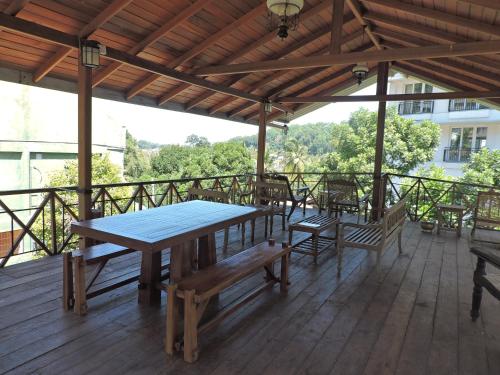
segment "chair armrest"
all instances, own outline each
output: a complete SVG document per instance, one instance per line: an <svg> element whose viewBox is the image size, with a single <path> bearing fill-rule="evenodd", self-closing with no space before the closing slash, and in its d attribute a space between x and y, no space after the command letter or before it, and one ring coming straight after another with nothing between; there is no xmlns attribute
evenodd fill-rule
<svg viewBox="0 0 500 375"><path fill-rule="evenodd" d="M308 186L304 186L302 187L297 189L296 191L297 195L302 195L307 196L309 194L309 190L310 190Z"/></svg>

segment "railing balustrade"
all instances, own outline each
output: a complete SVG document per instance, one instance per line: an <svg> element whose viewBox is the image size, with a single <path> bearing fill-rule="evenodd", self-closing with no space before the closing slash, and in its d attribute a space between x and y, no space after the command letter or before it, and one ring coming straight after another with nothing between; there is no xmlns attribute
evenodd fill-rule
<svg viewBox="0 0 500 375"><path fill-rule="evenodd" d="M78 211L76 187L7 191L0 192L0 267L13 263L12 259L23 260L34 253L39 254L55 255L76 247L78 240L70 231L71 221L78 220ZM236 204L245 203L245 194L251 190L256 175L250 174L142 182L117 183L93 186L92 208L96 216L106 216L178 203L186 200L189 187L208 188L223 191L229 194L230 202ZM478 190L487 190L495 187L481 185L394 174L383 174L383 185L384 201L386 205L393 204L403 198L407 199L407 209L409 220L416 221L435 217L436 205L440 203L459 203L465 205L470 214L475 204ZM373 173L324 173L316 172L295 174L279 173L288 175L293 189L309 186L308 206L315 207L319 206L321 192L325 190L329 179L336 178L349 178L354 180L358 187L360 196L372 191Z"/></svg>
<svg viewBox="0 0 500 375"><path fill-rule="evenodd" d="M443 161L446 162L455 162L462 163L470 161L472 154L481 150L480 148L456 148L447 147L444 148Z"/></svg>

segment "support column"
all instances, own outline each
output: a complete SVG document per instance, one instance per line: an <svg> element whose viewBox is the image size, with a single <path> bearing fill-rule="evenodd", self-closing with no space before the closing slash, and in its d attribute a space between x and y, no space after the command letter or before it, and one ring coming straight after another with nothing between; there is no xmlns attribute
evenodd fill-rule
<svg viewBox="0 0 500 375"><path fill-rule="evenodd" d="M265 104L260 102L259 107L259 126L258 137L257 160L257 173L258 179L264 173L265 169L264 163L265 155L266 131L266 119Z"/></svg>
<svg viewBox="0 0 500 375"><path fill-rule="evenodd" d="M372 219L377 220L380 216L382 212L384 203L381 196L382 188L381 184L382 178L382 169L385 125L386 107L386 101L379 101L377 123L377 127L375 151L375 157L372 194ZM388 82L389 64L388 62L378 62L377 83L377 87L376 91L377 95L386 95Z"/></svg>
<svg viewBox="0 0 500 375"><path fill-rule="evenodd" d="M78 185L79 219L84 220L91 219L91 191L92 183L91 172L92 168L91 164L92 150L92 69L83 65L79 56L78 75ZM86 238L80 238L80 248L90 246L90 241Z"/></svg>

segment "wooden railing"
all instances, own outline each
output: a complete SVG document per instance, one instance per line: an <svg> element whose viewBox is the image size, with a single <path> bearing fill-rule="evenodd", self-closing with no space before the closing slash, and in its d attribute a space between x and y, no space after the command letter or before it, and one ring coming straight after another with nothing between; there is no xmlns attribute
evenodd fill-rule
<svg viewBox="0 0 500 375"><path fill-rule="evenodd" d="M75 187L0 191L0 267L22 260L32 258L33 253L41 256L45 254L54 255L77 246L77 238L70 233L71 220L78 220L77 194ZM213 177L97 185L93 186L93 210L96 216L106 216L178 203L187 199L189 187L216 189L228 193L230 202L237 204L243 202L255 179L254 174ZM486 185L468 184L452 181L437 180L428 178L393 174L384 174L383 181L384 202L388 206L406 197L406 209L410 220L417 221L435 217L436 205L440 203L463 203L471 213L474 207L478 191L494 188ZM333 178L352 178L358 186L360 196L371 193L373 181L371 173L361 173L351 174L310 172L312 173L288 174L293 189L298 189L304 186L309 186L308 206L317 207L319 203L320 193L326 189L326 182Z"/></svg>

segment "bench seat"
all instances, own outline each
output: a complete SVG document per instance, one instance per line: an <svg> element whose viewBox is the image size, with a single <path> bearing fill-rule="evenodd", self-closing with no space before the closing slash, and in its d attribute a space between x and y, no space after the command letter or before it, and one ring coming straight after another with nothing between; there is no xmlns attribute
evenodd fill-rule
<svg viewBox="0 0 500 375"><path fill-rule="evenodd" d="M76 250L71 253L73 257L82 256L87 264L97 263L105 259L110 259L125 255L135 251L119 245L107 243L100 244L88 247L82 250Z"/></svg>
<svg viewBox="0 0 500 375"><path fill-rule="evenodd" d="M201 270L192 275L182 279L176 284L162 284L168 295L167 304L166 322L167 329L165 349L167 354L173 354L175 348L181 348L180 341L183 345L185 362L195 362L198 357L198 335L216 325L223 319L234 312L274 283L279 282L281 292L287 292L288 276L288 266L291 247L285 243L280 246L275 245L274 240L270 239L269 242L262 243ZM199 324L210 299L229 287L262 269L266 272L266 283L241 297L235 302L217 313L212 319L200 326ZM180 309L178 303L180 299L184 301L183 315L184 319L184 329L183 340L177 340L177 316ZM281 273L279 278L274 275L273 263L281 257Z"/></svg>

